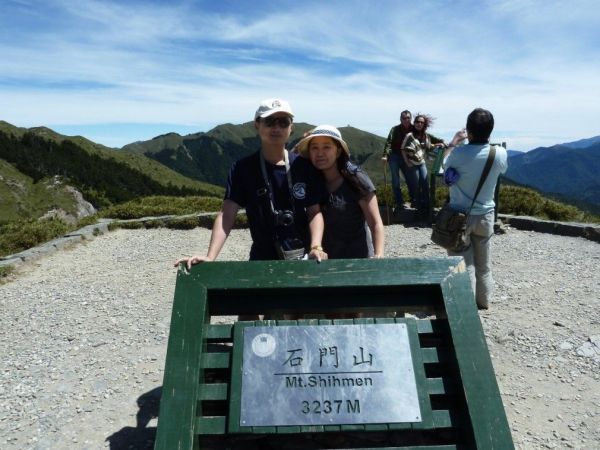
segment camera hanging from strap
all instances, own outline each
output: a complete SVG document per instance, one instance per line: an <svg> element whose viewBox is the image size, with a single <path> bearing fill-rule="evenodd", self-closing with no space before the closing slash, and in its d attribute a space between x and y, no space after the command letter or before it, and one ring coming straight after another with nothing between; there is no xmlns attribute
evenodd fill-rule
<svg viewBox="0 0 600 450"><path fill-rule="evenodd" d="M284 159L286 175L288 186L288 191L291 207L292 210L287 212L291 214L291 221L287 216L286 211L276 210L274 206L274 196L272 186L267 174L265 158L261 149L260 153L260 162L263 179L268 193L270 208L276 224L287 226L292 225L294 222L295 207L294 200L292 193L292 181L289 160L288 151L284 149ZM280 219L283 223L279 223Z"/></svg>
<svg viewBox="0 0 600 450"><path fill-rule="evenodd" d="M282 238L277 231L278 227L289 227L294 225L295 219L294 217L295 209L294 199L292 193L292 182L288 154L287 150L284 150L284 158L286 175L289 191L291 210L276 210L274 204L274 196L271 184L267 175L266 164L262 151L260 153L260 160L261 170L268 194L269 198L269 202L273 220L274 234L274 245L279 258L285 260L298 260L303 258L305 252L304 243L296 237L290 237Z"/></svg>

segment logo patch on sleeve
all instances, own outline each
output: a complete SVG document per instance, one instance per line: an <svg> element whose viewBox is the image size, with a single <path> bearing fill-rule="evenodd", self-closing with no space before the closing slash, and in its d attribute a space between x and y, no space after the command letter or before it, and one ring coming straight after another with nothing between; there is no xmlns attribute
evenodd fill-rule
<svg viewBox="0 0 600 450"><path fill-rule="evenodd" d="M300 182L294 184L292 189L294 198L301 200L305 199L306 195L306 183Z"/></svg>

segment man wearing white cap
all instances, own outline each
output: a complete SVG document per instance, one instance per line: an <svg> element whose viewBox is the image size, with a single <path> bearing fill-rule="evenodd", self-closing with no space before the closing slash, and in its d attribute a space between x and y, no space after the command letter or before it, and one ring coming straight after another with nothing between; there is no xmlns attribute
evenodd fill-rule
<svg viewBox="0 0 600 450"><path fill-rule="evenodd" d="M288 102L281 99L268 99L261 102L254 116L255 127L261 141L261 149L254 153L234 163L229 174L222 209L215 219L207 256L198 255L178 260L176 265L184 261L188 268L197 263L216 260L233 226L238 210L245 207L253 242L250 252L250 260L299 259L306 254L317 261L328 258L321 246L324 224L320 206L327 198L327 191L322 176L307 160L287 151L285 146L292 132L293 112Z"/></svg>

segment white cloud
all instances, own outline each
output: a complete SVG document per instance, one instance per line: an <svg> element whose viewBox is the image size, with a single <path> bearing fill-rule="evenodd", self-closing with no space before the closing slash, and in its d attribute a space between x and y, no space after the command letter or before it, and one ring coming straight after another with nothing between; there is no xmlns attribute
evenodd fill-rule
<svg viewBox="0 0 600 450"><path fill-rule="evenodd" d="M60 12L43 26L44 17L35 17L36 33L26 28L32 17L24 17L1 37L0 52L7 63L0 66L0 118L20 126L66 124L129 123L164 123L195 124L205 129L223 122L241 123L251 119L259 99L278 95L290 99L301 121L351 125L383 135L396 123L401 109L428 112L438 118L432 132L448 139L464 122L468 113L476 106L488 107L496 116L496 136L509 141L509 147L523 149L600 134L593 117L600 117L598 50L589 43L597 35L598 14L588 1L571 8L559 3L530 1L460 2L451 7L440 1L398 6L397 2L309 2L307 6L284 2L270 14L262 8L244 10L235 15L198 9L194 3L132 5L123 3L56 0L47 7Z"/></svg>

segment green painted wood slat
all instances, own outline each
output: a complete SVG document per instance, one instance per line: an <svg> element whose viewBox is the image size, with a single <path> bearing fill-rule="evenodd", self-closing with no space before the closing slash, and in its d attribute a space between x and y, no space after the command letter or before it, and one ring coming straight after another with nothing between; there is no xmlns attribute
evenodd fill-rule
<svg viewBox="0 0 600 450"><path fill-rule="evenodd" d="M457 385L455 380L448 378L427 378L427 389L430 395L446 395L455 394L457 391Z"/></svg>
<svg viewBox="0 0 600 450"><path fill-rule="evenodd" d="M423 363L447 363L450 359L447 349L443 348L435 347L428 348L421 348L421 352Z"/></svg>
<svg viewBox="0 0 600 450"><path fill-rule="evenodd" d="M212 324L207 326L207 331L206 338L215 340L219 339L220 340L230 340L232 337L233 324Z"/></svg>
<svg viewBox="0 0 600 450"><path fill-rule="evenodd" d="M226 418L223 416L202 416L196 418L195 422L196 434L203 435L221 435L226 434Z"/></svg>
<svg viewBox="0 0 600 450"><path fill-rule="evenodd" d="M230 357L229 353L202 353L202 368L207 369L207 368L216 369L224 369L229 368L230 362Z"/></svg>
<svg viewBox="0 0 600 450"><path fill-rule="evenodd" d="M228 383L208 383L204 384L202 383L199 388L198 397L199 400L227 400Z"/></svg>

